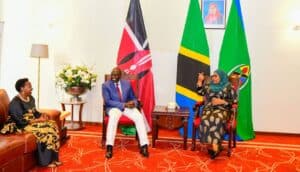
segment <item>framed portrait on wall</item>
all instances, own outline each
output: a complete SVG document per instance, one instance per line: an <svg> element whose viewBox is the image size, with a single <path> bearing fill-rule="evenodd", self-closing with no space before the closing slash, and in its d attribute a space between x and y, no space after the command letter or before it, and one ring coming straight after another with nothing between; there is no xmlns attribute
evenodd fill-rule
<svg viewBox="0 0 300 172"><path fill-rule="evenodd" d="M201 0L201 4L202 16L204 24L204 27L210 29L223 29L225 28L226 20L226 0Z"/></svg>

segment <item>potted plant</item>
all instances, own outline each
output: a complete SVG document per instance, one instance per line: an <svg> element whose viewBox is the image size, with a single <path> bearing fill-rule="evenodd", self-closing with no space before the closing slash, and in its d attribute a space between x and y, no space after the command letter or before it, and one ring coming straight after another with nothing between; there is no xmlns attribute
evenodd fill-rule
<svg viewBox="0 0 300 172"><path fill-rule="evenodd" d="M56 78L56 86L60 87L66 91L69 94L73 96L70 100L75 100L77 101L81 100L80 95L86 92L86 90L91 90L92 87L96 85L97 74L94 73L91 69L86 66L82 65L83 66L75 66L67 65L57 73Z"/></svg>

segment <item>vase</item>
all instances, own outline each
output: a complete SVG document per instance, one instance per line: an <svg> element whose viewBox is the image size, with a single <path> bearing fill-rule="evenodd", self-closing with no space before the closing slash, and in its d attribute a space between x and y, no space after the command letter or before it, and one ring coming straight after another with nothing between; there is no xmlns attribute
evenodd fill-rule
<svg viewBox="0 0 300 172"><path fill-rule="evenodd" d="M86 92L86 88L84 87L76 86L72 86L74 87L69 87L65 89L67 93L73 96L70 100L73 101L80 101L83 99L79 96L85 93Z"/></svg>

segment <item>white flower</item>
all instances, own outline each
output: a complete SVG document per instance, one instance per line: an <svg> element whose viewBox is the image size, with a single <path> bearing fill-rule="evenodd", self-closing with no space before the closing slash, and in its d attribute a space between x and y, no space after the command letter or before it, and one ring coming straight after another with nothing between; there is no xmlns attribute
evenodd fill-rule
<svg viewBox="0 0 300 172"><path fill-rule="evenodd" d="M72 78L73 76L72 71L73 70L69 69L68 70L67 69L65 73L64 73L67 78Z"/></svg>
<svg viewBox="0 0 300 172"><path fill-rule="evenodd" d="M97 75L91 70L88 67L84 66L75 66L67 65L57 73L56 78L56 85L62 88L66 89L70 87L77 86L79 86L90 89L94 86L96 85Z"/></svg>

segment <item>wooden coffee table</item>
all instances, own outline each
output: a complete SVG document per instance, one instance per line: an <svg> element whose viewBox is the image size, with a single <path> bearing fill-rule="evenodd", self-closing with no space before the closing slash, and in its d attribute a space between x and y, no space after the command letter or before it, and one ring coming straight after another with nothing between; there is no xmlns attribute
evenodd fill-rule
<svg viewBox="0 0 300 172"><path fill-rule="evenodd" d="M152 147L155 147L155 142L158 138L158 134L159 128L164 128L169 130L173 130L178 129L183 126L184 127L183 146L184 149L187 149L187 125L189 114L189 108L185 107L181 107L176 109L171 109L173 110L168 109L167 106L156 106L153 112L152 113L152 130L153 128L152 135Z"/></svg>

